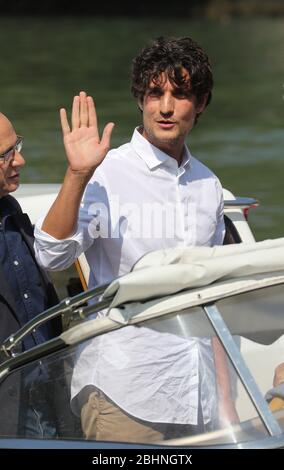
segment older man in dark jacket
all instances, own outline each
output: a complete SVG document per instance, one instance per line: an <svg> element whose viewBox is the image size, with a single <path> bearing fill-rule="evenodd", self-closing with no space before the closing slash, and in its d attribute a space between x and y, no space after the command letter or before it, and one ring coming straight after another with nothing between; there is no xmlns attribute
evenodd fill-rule
<svg viewBox="0 0 284 470"><path fill-rule="evenodd" d="M11 122L0 112L0 343L26 323L47 308L58 302L56 293L45 272L39 268L35 259L33 249L33 228L27 215L23 214L17 201L9 194L17 189L19 185L20 170L26 162L21 154L22 142L22 137L17 136ZM39 423L37 410L31 407L37 415L34 424L32 414L26 414L24 410L29 410L29 403L22 404L20 397L29 395L23 389L30 390L33 382L43 372L35 367L31 372L29 377L23 380L21 375L9 377L0 387L0 403L1 407L0 430L0 436L12 436L20 426L24 429L26 424L30 430L28 434L23 429L22 434L37 435ZM26 350L60 333L61 324L53 321L42 326L27 337L22 344L22 350ZM44 435L44 427L39 424L40 433ZM55 429L51 434L56 433Z"/></svg>

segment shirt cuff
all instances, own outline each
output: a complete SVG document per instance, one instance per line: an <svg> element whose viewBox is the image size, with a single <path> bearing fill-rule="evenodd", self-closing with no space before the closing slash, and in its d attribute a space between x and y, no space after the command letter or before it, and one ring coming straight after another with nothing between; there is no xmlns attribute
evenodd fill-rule
<svg viewBox="0 0 284 470"><path fill-rule="evenodd" d="M41 229L45 217L40 217L36 223L34 233L35 239L34 246L36 258L41 266L49 270L62 270L68 268L83 251L83 233L79 226L76 231L72 236L65 239L57 239Z"/></svg>

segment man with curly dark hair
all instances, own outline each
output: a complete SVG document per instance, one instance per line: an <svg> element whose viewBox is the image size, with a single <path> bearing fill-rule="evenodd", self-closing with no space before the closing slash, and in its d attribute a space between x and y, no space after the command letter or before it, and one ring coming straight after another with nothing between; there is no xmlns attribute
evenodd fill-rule
<svg viewBox="0 0 284 470"><path fill-rule="evenodd" d="M169 41L160 36L151 46L145 47L137 57L133 60L132 77L132 85L131 90L135 98L142 102L145 95L151 82L158 83L162 74L165 73L171 84L175 87L180 88L185 96L191 97L195 96L200 105L206 96L205 106L209 104L212 96L213 80L211 64L203 49L194 41L190 38L169 39Z"/></svg>
<svg viewBox="0 0 284 470"><path fill-rule="evenodd" d="M208 57L200 46L190 38L171 39L167 40L162 37L156 40L152 45L143 49L133 62L131 90L138 103L143 115L143 129L142 134L147 140L173 157L179 162L183 155L184 140L211 99L213 80L211 67ZM153 110L153 105L159 101L159 109Z"/></svg>
<svg viewBox="0 0 284 470"><path fill-rule="evenodd" d="M40 219L36 226L36 252L39 263L51 270L61 270L69 265L84 251L90 266L89 287L108 282L117 277L128 273L139 258L150 251L179 246L223 244L224 231L222 187L218 179L209 169L191 155L185 141L198 118L210 101L213 81L210 63L203 49L190 38L167 39L159 38L141 52L133 61L132 90L142 114L142 125L135 129L130 142L108 152L113 123L106 125L100 140L93 99L84 92L74 97L71 129L65 109L61 109L61 121L66 152L69 164L61 191L45 219ZM151 442L188 433L198 432L204 428L213 429L218 421L214 359L210 339L185 338L158 333L151 329L130 326L93 340L82 352L77 362L72 389L72 408L81 417L83 429L87 438L118 441ZM225 410L234 420L235 412L229 396L224 398Z"/></svg>

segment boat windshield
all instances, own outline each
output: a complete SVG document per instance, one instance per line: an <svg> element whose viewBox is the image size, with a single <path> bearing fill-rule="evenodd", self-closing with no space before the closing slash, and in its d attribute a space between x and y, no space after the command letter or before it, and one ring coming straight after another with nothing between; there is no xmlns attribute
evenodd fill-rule
<svg viewBox="0 0 284 470"><path fill-rule="evenodd" d="M58 352L43 356L40 360L22 366L2 379L0 386L1 419L0 437L43 438L93 440L131 443L200 446L234 444L257 441L268 437L269 433L215 332L202 306L196 306L100 334ZM263 396L273 387L273 377L275 366L284 361L284 345L283 286L275 286L221 300L216 305L232 335L237 349L241 353ZM274 411L279 425L284 433L284 409ZM152 431L143 433L143 426Z"/></svg>

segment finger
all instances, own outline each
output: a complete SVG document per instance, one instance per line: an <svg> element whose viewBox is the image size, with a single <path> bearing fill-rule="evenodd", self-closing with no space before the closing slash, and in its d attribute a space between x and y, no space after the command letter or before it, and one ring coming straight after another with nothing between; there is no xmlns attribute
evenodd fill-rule
<svg viewBox="0 0 284 470"><path fill-rule="evenodd" d="M115 124L111 122L105 126L102 136L101 143L101 145L104 147L108 149L110 146L110 140L113 129Z"/></svg>
<svg viewBox="0 0 284 470"><path fill-rule="evenodd" d="M72 128L78 128L80 125L79 109L80 105L80 99L78 95L74 96L72 108Z"/></svg>
<svg viewBox="0 0 284 470"><path fill-rule="evenodd" d="M80 95L80 122L81 126L88 126L88 113L87 96L85 92L83 91L81 91L79 97Z"/></svg>
<svg viewBox="0 0 284 470"><path fill-rule="evenodd" d="M67 117L66 109L62 108L60 110L60 115L61 125L63 136L68 135L66 134L70 133L70 129Z"/></svg>
<svg viewBox="0 0 284 470"><path fill-rule="evenodd" d="M98 127L97 122L97 116L94 101L92 97L88 95L87 100L88 109L89 119L89 126L94 127L94 130L96 134L96 137L99 139Z"/></svg>

